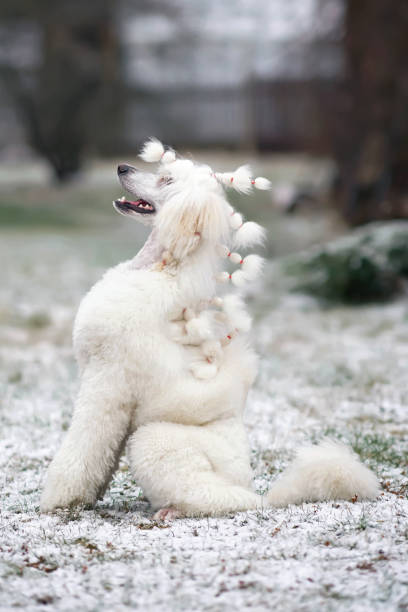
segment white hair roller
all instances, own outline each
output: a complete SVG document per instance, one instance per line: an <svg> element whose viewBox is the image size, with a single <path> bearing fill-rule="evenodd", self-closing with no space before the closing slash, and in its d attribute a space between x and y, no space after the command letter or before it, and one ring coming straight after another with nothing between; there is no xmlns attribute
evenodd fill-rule
<svg viewBox="0 0 408 612"><path fill-rule="evenodd" d="M249 165L243 165L238 168L231 176L230 182L230 186L240 193L250 193L252 186L251 171Z"/></svg>
<svg viewBox="0 0 408 612"><path fill-rule="evenodd" d="M264 259L258 255L254 254L250 254L243 259L242 265L241 269L248 281L256 279L260 274L262 270L264 263Z"/></svg>
<svg viewBox="0 0 408 612"><path fill-rule="evenodd" d="M232 273L230 277L233 284L238 287L243 287L246 283L256 279L261 273L264 262L263 258L255 254L251 254L244 258L242 261L241 269L238 270Z"/></svg>
<svg viewBox="0 0 408 612"><path fill-rule="evenodd" d="M208 316L206 316L206 311L203 311L198 317L190 319L186 324L186 330L187 334L191 337L193 341L206 340L210 339L212 335L211 322Z"/></svg>
<svg viewBox="0 0 408 612"><path fill-rule="evenodd" d="M253 179L250 167L247 165L243 165L233 172L219 173L214 173L215 178L226 187L232 188L241 193L248 194L253 187L260 190L269 190L271 187L271 182L264 177L257 177Z"/></svg>
<svg viewBox="0 0 408 612"><path fill-rule="evenodd" d="M230 325L230 327L240 332L247 333L251 327L251 319L247 312L246 313L245 305L242 298L237 295L232 294L225 297L224 300L223 310Z"/></svg>
<svg viewBox="0 0 408 612"><path fill-rule="evenodd" d="M165 152L164 146L157 138L152 138L145 142L139 155L142 160L149 163L159 162L162 158Z"/></svg>
<svg viewBox="0 0 408 612"><path fill-rule="evenodd" d="M234 246L245 248L254 246L254 245L263 243L265 239L265 231L263 227L256 223L251 221L247 221L236 232L233 240Z"/></svg>
<svg viewBox="0 0 408 612"><path fill-rule="evenodd" d="M167 163L171 163L175 161L176 159L176 154L174 150L170 149L168 149L162 156L161 161L166 164Z"/></svg>
<svg viewBox="0 0 408 612"><path fill-rule="evenodd" d="M230 217L230 226L234 229L236 230L240 228L243 224L243 219L241 214L236 212L234 212Z"/></svg>
<svg viewBox="0 0 408 612"><path fill-rule="evenodd" d="M237 287L242 287L247 283L247 279L245 273L241 270L236 270L231 276L231 280L233 284Z"/></svg>
<svg viewBox="0 0 408 612"><path fill-rule="evenodd" d="M244 261L243 260L240 254L235 252L233 252L228 254L228 256L231 261L236 264L240 264Z"/></svg>
<svg viewBox="0 0 408 612"><path fill-rule="evenodd" d="M218 181L226 187L232 188L241 193L247 193L251 190L252 186L251 172L249 166L245 165L240 167L233 172L219 173L214 174Z"/></svg>
<svg viewBox="0 0 408 612"><path fill-rule="evenodd" d="M263 177L259 177L255 178L254 183L253 183L255 187L256 188L260 190L267 190L271 189L271 182L267 179Z"/></svg>
<svg viewBox="0 0 408 612"><path fill-rule="evenodd" d="M152 138L145 142L139 155L142 160L149 163L161 162L166 163L170 163L176 160L176 154L174 150L170 149L166 151L163 145L157 138Z"/></svg>

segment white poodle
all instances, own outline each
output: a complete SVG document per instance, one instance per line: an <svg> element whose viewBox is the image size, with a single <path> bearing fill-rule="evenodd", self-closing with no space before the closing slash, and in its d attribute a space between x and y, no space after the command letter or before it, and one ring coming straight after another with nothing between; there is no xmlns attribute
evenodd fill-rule
<svg viewBox="0 0 408 612"><path fill-rule="evenodd" d="M248 443L242 420L247 394L256 374L256 358L245 337L251 321L236 295L216 296L217 281L240 286L258 275L262 261L256 254L243 257L233 249L248 247L262 240L262 228L253 222L244 223L225 198L224 187L228 186L242 192L269 188L269 182L261 177L253 179L246 165L231 173L214 173L210 168L176 156L172 150L167 150L154 138L146 143L140 157L148 162L160 162L156 173L145 173L125 164L118 167L119 182L133 197L113 202L119 212L153 227L150 236L136 257L109 270L82 300L74 325L74 347L80 370L81 383L71 427L49 469L41 503L42 512L81 503L93 504L103 495L128 440L131 470L160 519L178 516L220 515L227 512L338 498L374 498L378 492L377 478L344 447L331 441L302 449L294 462L264 497L256 494L252 487ZM237 264L238 270L220 271L220 262Z"/></svg>

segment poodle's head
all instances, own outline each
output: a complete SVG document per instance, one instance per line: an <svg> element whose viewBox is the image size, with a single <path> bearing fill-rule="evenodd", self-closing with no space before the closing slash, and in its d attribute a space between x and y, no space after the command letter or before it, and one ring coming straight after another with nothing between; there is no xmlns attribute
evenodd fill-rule
<svg viewBox="0 0 408 612"><path fill-rule="evenodd" d="M220 243L229 242L233 231L247 236L246 244L258 242L261 232L256 230L255 224L243 223L242 217L229 205L224 192L224 187L231 187L241 192L249 192L253 187L269 189L269 181L262 178L253 179L248 166L243 166L231 173L216 173L208 166L195 163L188 159L179 158L173 150L164 148L158 140L152 138L144 145L140 157L146 162L158 162L157 172L146 172L127 164L119 164L117 171L120 183L131 197L123 197L113 202L115 209L120 213L138 220L147 225L151 226L157 231L158 239L165 250L169 251L174 259L180 260L204 244L215 249Z"/></svg>

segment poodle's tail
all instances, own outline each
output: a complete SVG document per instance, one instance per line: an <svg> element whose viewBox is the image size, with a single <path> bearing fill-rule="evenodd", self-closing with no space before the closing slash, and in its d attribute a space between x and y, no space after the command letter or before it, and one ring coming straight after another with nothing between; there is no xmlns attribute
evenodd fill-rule
<svg viewBox="0 0 408 612"><path fill-rule="evenodd" d="M272 486L267 495L269 505L277 507L306 502L310 502L341 499L346 500L356 500L373 499L379 495L379 484L376 476L365 466L358 459L349 448L342 444L331 440L325 440L318 445L313 445L301 448L298 452L294 462L285 470L280 478Z"/></svg>

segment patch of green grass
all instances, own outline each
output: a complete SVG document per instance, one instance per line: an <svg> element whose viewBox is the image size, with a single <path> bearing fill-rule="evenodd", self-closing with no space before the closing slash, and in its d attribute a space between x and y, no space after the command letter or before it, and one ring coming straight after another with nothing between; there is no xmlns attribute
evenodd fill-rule
<svg viewBox="0 0 408 612"><path fill-rule="evenodd" d="M353 450L364 460L380 465L385 465L395 467L406 467L408 464L408 450L400 449L396 439L392 436L386 437L376 433L362 434L364 433L355 433L353 438L350 440Z"/></svg>
<svg viewBox="0 0 408 612"><path fill-rule="evenodd" d="M350 432L350 434L344 433L340 433L335 427L329 426L324 429L325 430L313 432L311 436L311 442L315 444L319 442L322 438L331 438L342 442L351 446L354 451L359 455L361 459L370 463L377 465L383 465L400 468L406 468L408 465L408 448L401 448L401 442L394 436L386 436L382 435L377 432L366 433L359 431Z"/></svg>
<svg viewBox="0 0 408 612"><path fill-rule="evenodd" d="M51 319L48 313L39 311L30 315L25 321L26 326L32 329L41 329L46 327L51 324Z"/></svg>
<svg viewBox="0 0 408 612"><path fill-rule="evenodd" d="M12 384L17 384L21 382L23 377L22 372L18 370L9 374L8 378L8 382Z"/></svg>
<svg viewBox="0 0 408 612"><path fill-rule="evenodd" d="M362 531L366 530L369 525L368 519L364 513L362 513L359 518L357 524L357 529L361 531Z"/></svg>
<svg viewBox="0 0 408 612"><path fill-rule="evenodd" d="M31 188L22 187L11 192L0 192L0 226L9 229L18 227L27 229L58 228L70 230L88 227L94 228L97 224L109 222L115 215L111 204L114 194L113 189L74 184L62 188L58 188L54 186Z"/></svg>
<svg viewBox="0 0 408 612"><path fill-rule="evenodd" d="M286 264L286 272L295 278L295 290L310 294L332 303L343 303L356 304L388 300L402 291L404 284L402 279L408 275L408 223L403 222L371 224L348 235L327 244L316 250L289 259Z"/></svg>
<svg viewBox="0 0 408 612"><path fill-rule="evenodd" d="M79 222L74 218L65 212L58 210L54 210L48 207L44 206L29 207L16 203L6 204L1 202L0 209L0 224L3 228L16 226L23 227L67 227L72 228L78 226Z"/></svg>
<svg viewBox="0 0 408 612"><path fill-rule="evenodd" d="M22 566L11 561L6 560L2 562L2 577L6 578L10 576L22 576L23 574L23 570Z"/></svg>
<svg viewBox="0 0 408 612"><path fill-rule="evenodd" d="M58 514L60 517L62 522L65 524L78 521L82 519L82 507L74 506L70 506L69 508L62 510L58 510Z"/></svg>

